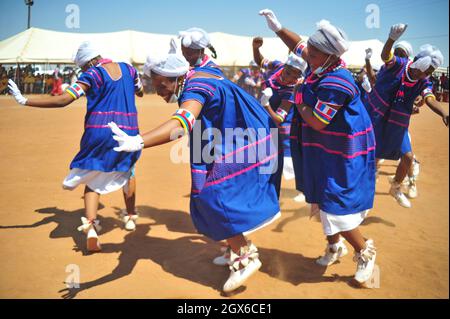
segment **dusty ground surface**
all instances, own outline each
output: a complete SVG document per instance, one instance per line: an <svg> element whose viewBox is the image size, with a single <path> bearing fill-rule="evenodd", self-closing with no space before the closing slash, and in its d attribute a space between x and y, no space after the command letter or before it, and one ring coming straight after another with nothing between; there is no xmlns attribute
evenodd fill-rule
<svg viewBox="0 0 450 319"><path fill-rule="evenodd" d="M127 232L116 215L124 206L120 191L102 197L99 213L104 230L101 234L103 253L88 255L84 253L84 236L76 230L83 212L82 187L70 192L62 190L61 183L68 171L70 162L78 150L85 111L85 100L81 99L65 109L32 109L19 106L10 98L2 96L0 100L0 259L0 298L222 298L220 290L228 275L228 269L213 265L211 261L219 252L218 245L197 234L192 225L188 211L190 184L188 164L175 164L170 161L169 154L172 144L144 151L137 167L138 198L137 204L141 217L135 232ZM356 289L349 283L356 269L350 255L326 270L315 265L314 261L324 250L325 244L320 223L309 220L309 208L292 200L296 194L293 181L284 181L281 199L282 218L250 237L259 248L263 266L233 298L449 298L449 187L448 130L430 110L424 109L412 122L413 147L421 163L420 179L418 183L419 197L413 201L413 209L402 209L388 194L387 176L394 173L396 163L387 161L382 166L374 208L362 227L363 234L374 239L378 250L377 262L381 272L380 289ZM157 95L138 99L140 128L144 131L154 127L169 117L176 106L165 104ZM73 264L80 268L81 291L64 291L68 267Z"/></svg>

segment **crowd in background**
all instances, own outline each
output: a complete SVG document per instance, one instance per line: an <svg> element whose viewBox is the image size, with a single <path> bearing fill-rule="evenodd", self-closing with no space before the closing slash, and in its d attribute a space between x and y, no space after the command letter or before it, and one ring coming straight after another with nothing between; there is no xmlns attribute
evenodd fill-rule
<svg viewBox="0 0 450 319"><path fill-rule="evenodd" d="M13 79L21 90L26 94L51 94L55 83L57 82L66 83L70 85L76 81L77 75L73 67L65 67L62 71L59 65L47 72L43 71L38 67L28 64L24 66L14 65L4 66L0 64L0 94L8 94L8 89L7 84L9 79Z"/></svg>
<svg viewBox="0 0 450 319"><path fill-rule="evenodd" d="M24 66L16 65L10 65L6 67L0 64L0 94L8 94L7 85L8 79L14 79L21 91L27 94L52 94L55 81L71 85L77 80L78 76L77 71L71 66L63 66L57 65L49 71L45 72L38 67L28 64ZM252 87L245 83L247 77L254 79L259 77L263 80L262 76L264 70L255 69L251 64L249 67L223 67L224 73L228 78L233 79L233 77L238 78L236 81L240 86L249 87L253 96L259 98L261 94L261 87L256 80L256 86ZM433 92L439 101L448 102L449 88L449 83L448 74L436 72L429 78L433 85ZM151 80L141 75L145 94L156 93L151 84ZM361 70L357 69L352 71L356 81Z"/></svg>

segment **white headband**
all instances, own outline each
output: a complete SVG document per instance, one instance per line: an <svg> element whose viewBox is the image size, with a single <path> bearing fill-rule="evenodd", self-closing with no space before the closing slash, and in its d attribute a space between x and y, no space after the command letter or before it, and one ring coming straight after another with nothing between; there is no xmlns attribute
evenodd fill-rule
<svg viewBox="0 0 450 319"><path fill-rule="evenodd" d="M409 42L405 41L399 41L394 47L394 51L396 48L400 48L404 50L409 57L412 57L414 54L412 46Z"/></svg>
<svg viewBox="0 0 450 319"><path fill-rule="evenodd" d="M290 53L286 62L286 65L289 65L293 67L302 71L303 74L306 71L307 65L306 61L304 60L300 57L295 54L291 53L291 55Z"/></svg>
<svg viewBox="0 0 450 319"><path fill-rule="evenodd" d="M99 51L97 49L91 42L87 41L84 41L79 47L73 59L73 60L77 66L82 67L94 58L100 55Z"/></svg>
<svg viewBox="0 0 450 319"><path fill-rule="evenodd" d="M308 44L311 44L319 50L325 53L335 55L339 57L348 50L349 46L346 35L343 31L332 25L328 20L322 20L317 23L318 30L308 39Z"/></svg>
<svg viewBox="0 0 450 319"><path fill-rule="evenodd" d="M151 72L153 72L163 76L170 77L177 77L186 74L189 70L189 63L183 56L176 53L176 44L174 39L172 39L170 44L170 48L169 53L161 56L148 56L145 63L144 68L144 72L147 76L151 76Z"/></svg>
<svg viewBox="0 0 450 319"><path fill-rule="evenodd" d="M186 47L193 49L203 49L208 47L210 43L210 39L208 34L202 29L194 27L184 31L179 31L179 35L182 39L181 41L183 46Z"/></svg>
<svg viewBox="0 0 450 319"><path fill-rule="evenodd" d="M444 57L439 49L429 44L426 44L420 48L421 51L417 54L415 59L416 61L411 64L411 68L418 69L423 72L427 71L431 66L435 69L443 65L444 61Z"/></svg>

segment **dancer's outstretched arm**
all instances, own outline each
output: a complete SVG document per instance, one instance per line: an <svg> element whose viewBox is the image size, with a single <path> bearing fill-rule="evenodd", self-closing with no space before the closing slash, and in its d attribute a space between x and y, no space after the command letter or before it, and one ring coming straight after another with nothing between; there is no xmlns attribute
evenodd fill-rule
<svg viewBox="0 0 450 319"><path fill-rule="evenodd" d="M202 104L195 100L187 100L180 105L179 116L175 116L158 127L143 134L144 135L129 136L114 123L110 123L108 124L114 134L113 137L119 143L118 147L114 148L115 151L133 152L141 150L143 148L153 147L167 143L177 139L185 134L189 133L192 128L196 118L199 116L202 108Z"/></svg>
<svg viewBox="0 0 450 319"><path fill-rule="evenodd" d="M282 40L289 49L291 51L295 53L296 46L303 40L298 34L283 27L276 17L273 11L268 9L264 9L259 12L260 15L265 17L268 25L270 29L276 33L278 37Z"/></svg>
<svg viewBox="0 0 450 319"><path fill-rule="evenodd" d="M52 96L36 98L25 98L22 94L17 86L13 80L8 80L8 87L10 92L19 104L26 106L44 108L57 108L64 107L68 105L73 102L77 98L75 98L66 91L62 95L58 96ZM82 84L77 84L84 92L88 87Z"/></svg>

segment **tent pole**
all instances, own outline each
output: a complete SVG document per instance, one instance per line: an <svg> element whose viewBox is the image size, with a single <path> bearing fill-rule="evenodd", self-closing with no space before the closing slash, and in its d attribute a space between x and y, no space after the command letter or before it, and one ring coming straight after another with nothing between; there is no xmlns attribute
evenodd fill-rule
<svg viewBox="0 0 450 319"><path fill-rule="evenodd" d="M31 17L31 7L32 6L28 5L28 20L27 29L31 28L30 27Z"/></svg>

